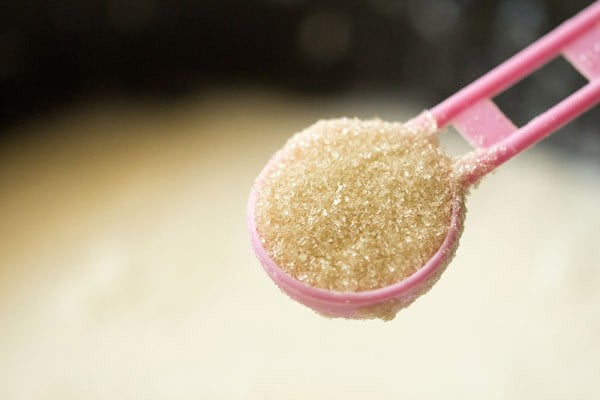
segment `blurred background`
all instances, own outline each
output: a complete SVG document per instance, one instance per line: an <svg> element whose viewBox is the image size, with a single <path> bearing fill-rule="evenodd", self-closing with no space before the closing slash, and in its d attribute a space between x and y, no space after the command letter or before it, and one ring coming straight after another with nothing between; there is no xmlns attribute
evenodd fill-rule
<svg viewBox="0 0 600 400"><path fill-rule="evenodd" d="M344 1L274 0L57 0L7 0L0 5L0 399L196 399L415 398L596 398L600 389L597 374L600 364L600 251L596 242L600 221L600 109L594 109L535 148L502 167L469 196L466 228L455 260L434 289L391 322L327 320L288 299L275 288L252 255L245 230L245 203L253 180L268 158L291 134L321 118L352 116L403 120L445 98L577 12L592 1L528 0L394 0ZM586 83L564 60L559 58L496 99L507 115L520 125ZM441 138L450 153L459 154L469 148L451 132Z"/></svg>

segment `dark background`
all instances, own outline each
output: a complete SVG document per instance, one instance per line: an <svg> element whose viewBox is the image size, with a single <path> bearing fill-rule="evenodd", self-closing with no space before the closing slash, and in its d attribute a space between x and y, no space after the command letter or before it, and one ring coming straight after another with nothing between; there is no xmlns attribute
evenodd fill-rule
<svg viewBox="0 0 600 400"><path fill-rule="evenodd" d="M460 0L360 1L264 0L66 0L52 1L32 0L6 1L0 2L0 126L2 130L78 101L103 96L147 97L169 99L210 88L249 84L320 96L359 94L412 97L417 104L433 105L531 42L590 3L586 1L497 0L491 1ZM523 123L586 82L564 60L558 59L496 100L514 122ZM600 111L595 109L569 127L569 134L555 135L549 142L595 159L600 158Z"/></svg>

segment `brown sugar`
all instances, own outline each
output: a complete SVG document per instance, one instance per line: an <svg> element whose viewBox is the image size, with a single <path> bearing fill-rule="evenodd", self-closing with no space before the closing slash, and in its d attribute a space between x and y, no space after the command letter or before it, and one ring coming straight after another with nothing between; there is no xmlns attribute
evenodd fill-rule
<svg viewBox="0 0 600 400"><path fill-rule="evenodd" d="M448 232L452 213L452 200L459 188L453 172L453 160L439 148L434 126L418 129L405 124L386 122L378 119L364 120L344 118L320 121L292 137L274 157L260 178L260 187L256 205L256 230L266 252L281 269L298 280L315 287L344 292L366 291L384 287L402 280L417 271L439 248Z"/></svg>

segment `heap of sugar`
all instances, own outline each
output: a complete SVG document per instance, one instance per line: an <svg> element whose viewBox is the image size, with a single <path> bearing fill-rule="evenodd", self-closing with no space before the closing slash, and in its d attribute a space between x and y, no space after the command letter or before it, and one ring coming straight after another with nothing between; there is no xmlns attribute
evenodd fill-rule
<svg viewBox="0 0 600 400"><path fill-rule="evenodd" d="M292 137L274 157L259 179L260 185L256 206L256 229L265 251L280 268L298 280L314 287L343 292L357 292L381 288L400 281L417 271L439 248L448 232L452 213L452 200L460 186L453 173L453 160L439 149L434 127L417 129L404 124L387 122L378 119L364 120L344 118L320 121Z"/></svg>

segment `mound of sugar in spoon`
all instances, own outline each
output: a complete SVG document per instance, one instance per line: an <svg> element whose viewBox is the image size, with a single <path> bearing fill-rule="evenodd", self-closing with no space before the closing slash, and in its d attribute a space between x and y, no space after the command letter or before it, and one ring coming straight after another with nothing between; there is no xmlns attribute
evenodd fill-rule
<svg viewBox="0 0 600 400"><path fill-rule="evenodd" d="M256 231L267 254L283 271L307 285L339 292L357 292L378 289L400 281L414 273L437 251L447 235L452 214L452 201L463 188L453 171L453 160L439 148L434 125L418 128L404 124L376 120L342 119L320 121L292 137L274 157L259 178L259 188L256 203Z"/></svg>

